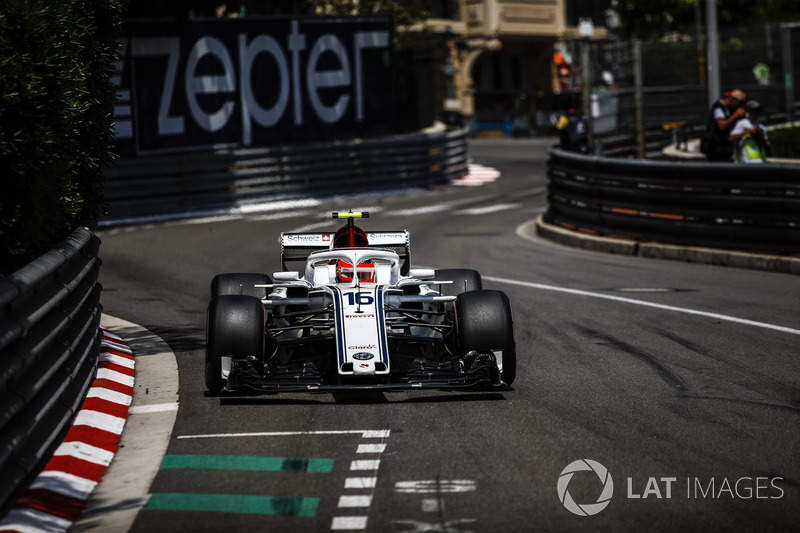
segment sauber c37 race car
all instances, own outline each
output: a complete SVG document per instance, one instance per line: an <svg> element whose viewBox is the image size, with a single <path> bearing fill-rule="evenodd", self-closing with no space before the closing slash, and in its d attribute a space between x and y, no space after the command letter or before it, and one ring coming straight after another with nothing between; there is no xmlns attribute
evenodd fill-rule
<svg viewBox="0 0 800 533"><path fill-rule="evenodd" d="M347 224L334 233L282 233L280 238L282 271L272 275L247 273L220 274L213 278L207 317L206 387L210 393L235 392L332 391L346 389L424 389L492 388L510 386L516 375L516 355L511 308L507 296L501 291L483 289L479 272L466 269L410 269L410 244L408 231L366 232L354 224L354 219L369 217L367 212L332 213L334 219L346 219ZM290 271L287 263L305 262L304 272Z"/></svg>

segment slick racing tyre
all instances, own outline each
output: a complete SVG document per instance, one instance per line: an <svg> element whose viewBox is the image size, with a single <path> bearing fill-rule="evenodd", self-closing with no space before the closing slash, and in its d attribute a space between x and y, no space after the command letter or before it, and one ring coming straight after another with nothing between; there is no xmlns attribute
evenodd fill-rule
<svg viewBox="0 0 800 533"><path fill-rule="evenodd" d="M219 394L226 384L222 376L222 356L239 357L254 356L259 359L263 359L265 313L259 298L245 295L221 295L209 302L207 320L205 372L206 389L213 394Z"/></svg>
<svg viewBox="0 0 800 533"><path fill-rule="evenodd" d="M262 285L271 284L272 282L269 276L265 274L255 273L228 273L215 276L211 283L211 300L223 295L239 295L254 296L260 298L264 298L267 294L269 289L263 288L257 288L253 285Z"/></svg>
<svg viewBox="0 0 800 533"><path fill-rule="evenodd" d="M509 387L516 378L516 355L513 328L513 321L510 303L505 293L494 290L479 290L459 294L455 303L456 327L458 343L462 354L474 350L480 352L502 350L502 363L501 378Z"/></svg>

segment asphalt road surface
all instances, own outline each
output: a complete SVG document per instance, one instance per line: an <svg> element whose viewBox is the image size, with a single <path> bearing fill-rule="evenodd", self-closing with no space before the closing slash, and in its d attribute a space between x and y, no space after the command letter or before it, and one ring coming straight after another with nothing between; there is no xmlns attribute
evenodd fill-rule
<svg viewBox="0 0 800 533"><path fill-rule="evenodd" d="M470 146L474 162L501 170L501 178L477 187L449 187L385 196L315 200L239 216L108 229L100 231L104 312L147 327L166 341L177 356L180 378L180 408L167 454L152 485L150 501L137 517L131 531L479 531L495 533L529 531L779 531L800 529L800 280L798 276L579 251L536 238L530 222L546 208L546 143L542 141L477 141ZM329 212L349 208L372 211L361 225L368 230L410 229L414 267L475 268L483 274L485 287L507 291L513 306L519 366L513 390L486 393L410 392L275 395L222 398L205 396L203 378L205 312L211 278L219 272L279 271L279 232L336 230Z"/></svg>

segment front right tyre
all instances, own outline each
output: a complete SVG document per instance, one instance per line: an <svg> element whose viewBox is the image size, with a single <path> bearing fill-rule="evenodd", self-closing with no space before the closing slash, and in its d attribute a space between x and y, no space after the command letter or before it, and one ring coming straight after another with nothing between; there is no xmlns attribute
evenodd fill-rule
<svg viewBox="0 0 800 533"><path fill-rule="evenodd" d="M209 303L207 315L205 372L205 382L207 390L213 394L219 394L225 386L225 379L223 375L224 358L242 358L253 355L258 359L263 359L265 336L265 313L259 297L227 294L216 297Z"/></svg>

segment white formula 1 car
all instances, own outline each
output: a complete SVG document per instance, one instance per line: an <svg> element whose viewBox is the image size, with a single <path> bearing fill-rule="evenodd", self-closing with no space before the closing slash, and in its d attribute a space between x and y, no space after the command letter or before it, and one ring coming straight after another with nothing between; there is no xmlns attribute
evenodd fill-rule
<svg viewBox="0 0 800 533"><path fill-rule="evenodd" d="M280 236L282 271L269 275L248 273L220 274L213 279L207 318L206 387L210 393L233 392L329 391L345 389L415 389L492 388L512 385L516 372L516 355L511 308L507 296L501 291L483 290L479 272L465 269L411 269L408 231L366 232L354 224L354 219L369 217L367 212L332 213L334 219L346 219L347 224L334 233L284 233ZM305 261L304 272L289 271L286 263Z"/></svg>

